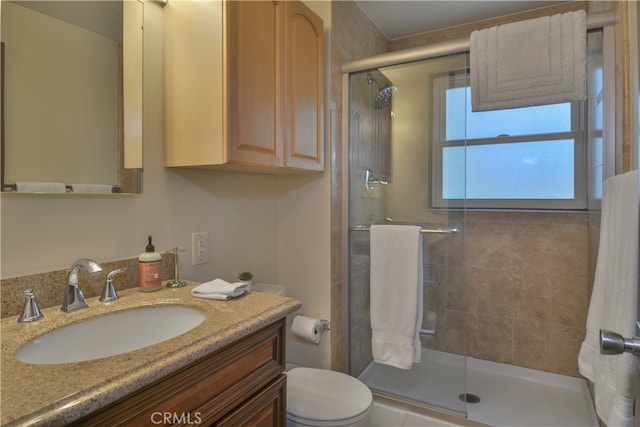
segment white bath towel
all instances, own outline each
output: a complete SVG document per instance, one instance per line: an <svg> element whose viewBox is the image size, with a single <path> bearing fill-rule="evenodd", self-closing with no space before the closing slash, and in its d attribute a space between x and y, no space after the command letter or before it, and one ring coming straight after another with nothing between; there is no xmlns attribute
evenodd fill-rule
<svg viewBox="0 0 640 427"><path fill-rule="evenodd" d="M473 111L495 110L582 100L586 99L587 94L586 75L586 15L584 10L521 21L472 32L470 40L470 68Z"/></svg>
<svg viewBox="0 0 640 427"><path fill-rule="evenodd" d="M636 335L635 324L637 319L639 219L638 212L638 170L613 177L606 180L603 194L600 238L593 289L587 318L585 339L581 346L578 363L580 373L594 383L595 403L598 416L609 426L634 426L633 409L635 396L633 388L638 379L638 372L634 357L629 353L618 355L601 355L599 349L599 329L608 329L628 337Z"/></svg>
<svg viewBox="0 0 640 427"><path fill-rule="evenodd" d="M227 300L238 297L245 294L248 290L248 284L244 282L229 283L221 279L215 279L212 281L203 283L194 288L191 292L193 296L201 298L221 300Z"/></svg>
<svg viewBox="0 0 640 427"><path fill-rule="evenodd" d="M71 184L72 191L75 193L81 193L102 194L111 194L113 189L113 185L103 184Z"/></svg>
<svg viewBox="0 0 640 427"><path fill-rule="evenodd" d="M38 193L66 193L66 186L64 183L48 182L16 182L16 188L17 192Z"/></svg>
<svg viewBox="0 0 640 427"><path fill-rule="evenodd" d="M386 225L373 225L370 230L370 314L372 330L372 351L375 362L409 370L413 363L419 363L421 353L420 334L423 312L423 268L421 230L420 226Z"/></svg>

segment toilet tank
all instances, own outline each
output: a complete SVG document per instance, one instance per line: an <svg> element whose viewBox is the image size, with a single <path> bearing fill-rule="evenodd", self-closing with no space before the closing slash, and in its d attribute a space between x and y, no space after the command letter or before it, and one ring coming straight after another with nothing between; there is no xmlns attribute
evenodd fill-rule
<svg viewBox="0 0 640 427"><path fill-rule="evenodd" d="M271 294L283 296L286 296L286 288L281 285L258 283L252 285L251 291Z"/></svg>

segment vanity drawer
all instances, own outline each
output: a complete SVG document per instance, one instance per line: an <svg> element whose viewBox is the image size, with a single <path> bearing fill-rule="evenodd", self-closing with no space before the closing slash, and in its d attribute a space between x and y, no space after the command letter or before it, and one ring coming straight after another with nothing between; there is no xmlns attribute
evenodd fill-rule
<svg viewBox="0 0 640 427"><path fill-rule="evenodd" d="M215 424L216 427L259 426L284 426L286 423L286 375L281 375L280 379L266 387L227 416Z"/></svg>
<svg viewBox="0 0 640 427"><path fill-rule="evenodd" d="M196 424L209 425L234 412L247 401L255 399L256 390L267 390L278 381L283 381L285 345L284 334L284 318L227 347L221 349L188 366L81 419L74 425L101 426L128 425L157 425L161 424L190 425ZM276 409L284 411L283 405L274 405Z"/></svg>

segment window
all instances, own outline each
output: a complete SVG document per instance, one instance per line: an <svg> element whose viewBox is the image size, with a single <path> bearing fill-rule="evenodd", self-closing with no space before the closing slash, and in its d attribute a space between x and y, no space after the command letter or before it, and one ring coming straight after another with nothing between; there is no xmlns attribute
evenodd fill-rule
<svg viewBox="0 0 640 427"><path fill-rule="evenodd" d="M566 103L495 111L471 112L470 91L467 73L452 73L433 78L433 118L434 140L432 156L432 206L438 207L500 208L515 209L586 209L586 173L584 123L584 108L582 102Z"/></svg>

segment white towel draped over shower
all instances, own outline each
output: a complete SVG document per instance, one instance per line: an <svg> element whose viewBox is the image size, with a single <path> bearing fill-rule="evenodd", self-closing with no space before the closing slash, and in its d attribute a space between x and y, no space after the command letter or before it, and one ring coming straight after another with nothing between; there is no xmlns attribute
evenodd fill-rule
<svg viewBox="0 0 640 427"><path fill-rule="evenodd" d="M586 15L584 10L566 13L532 19L488 28L472 32L470 39L470 66L472 111L494 110L585 100L587 95L586 74Z"/></svg>
<svg viewBox="0 0 640 427"><path fill-rule="evenodd" d="M375 362L409 370L414 363L420 362L421 354L420 332L423 314L423 268L421 227L405 225L373 225L370 229L370 288L371 293L370 312L372 331L372 351Z"/></svg>
<svg viewBox="0 0 640 427"><path fill-rule="evenodd" d="M585 339L580 350L578 363L580 373L594 383L596 413L607 426L634 426L634 386L638 381L638 370L634 356L629 353L617 355L601 355L599 349L599 329L608 329L628 337L636 335L635 324L637 318L639 225L638 170L621 175L613 176L605 181L603 194L600 237L592 295L587 317Z"/></svg>

